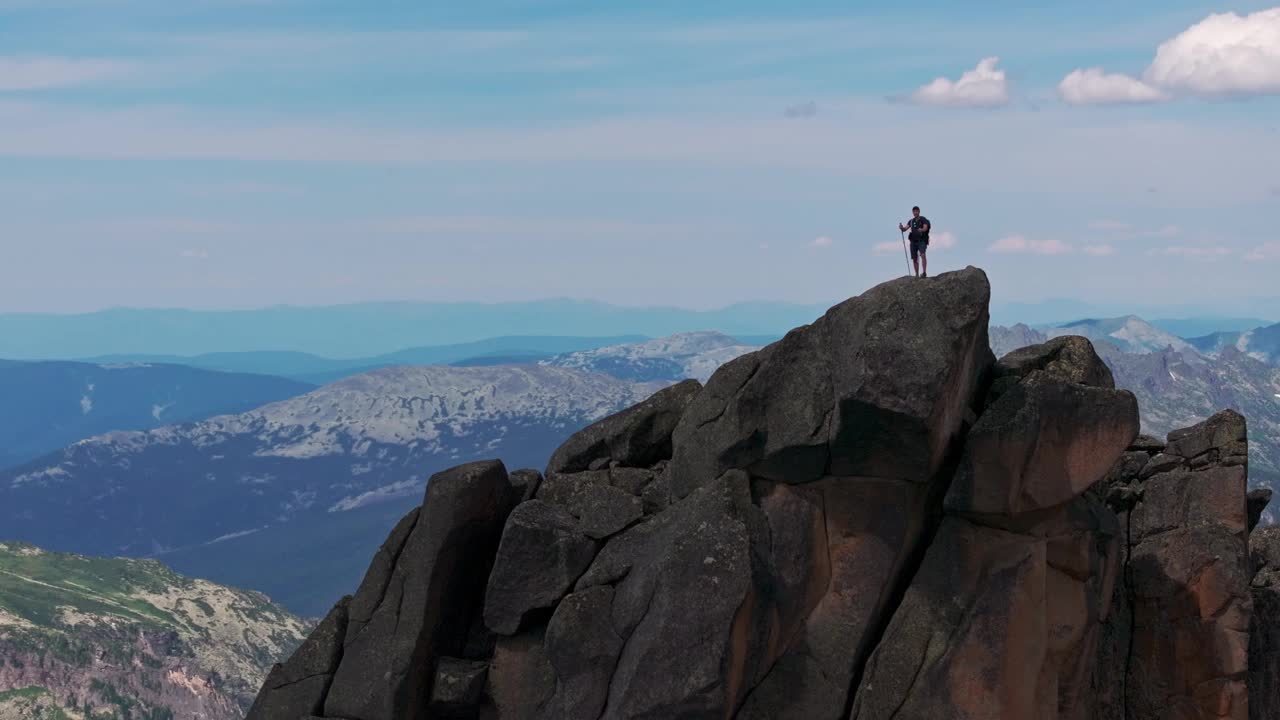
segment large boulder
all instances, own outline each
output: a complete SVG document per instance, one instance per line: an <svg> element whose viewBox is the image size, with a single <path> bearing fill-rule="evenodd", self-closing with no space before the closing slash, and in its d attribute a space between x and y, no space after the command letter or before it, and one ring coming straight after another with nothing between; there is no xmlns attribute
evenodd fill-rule
<svg viewBox="0 0 1280 720"><path fill-rule="evenodd" d="M723 365L694 399L675 430L671 476L673 496L681 498L730 469L745 469L754 477L779 482L804 483L826 476L885 478L924 483L933 479L955 448L993 358L987 340L989 285L983 271L970 268L920 282L908 278L885 283L834 307L811 325L793 330L777 343Z"/></svg>
<svg viewBox="0 0 1280 720"><path fill-rule="evenodd" d="M342 657L325 700L324 716L365 720L419 720L427 718L438 657L462 655L479 607L504 522L523 490L510 485L504 466L498 461L472 463L438 473L430 478L424 502L398 553L388 563L390 569L385 578L368 576L350 604L368 618L348 626Z"/></svg>
<svg viewBox="0 0 1280 720"><path fill-rule="evenodd" d="M946 509L956 512L1011 515L1052 508L1072 500L1103 477L1139 433L1139 417L1136 399L1131 392L1077 384L1052 378L1046 371L1033 371L988 407L969 434L961 464L946 499Z"/></svg>
<svg viewBox="0 0 1280 720"><path fill-rule="evenodd" d="M1165 453L1192 460L1213 451L1215 461L1238 455L1247 456L1247 426L1245 418L1233 410L1223 410L1194 426L1169 432Z"/></svg>
<svg viewBox="0 0 1280 720"><path fill-rule="evenodd" d="M636 473L647 473L652 480L652 471L626 468L617 468L552 475L539 489L538 499L562 508L575 518L583 532L594 539L604 539L624 529L643 516L643 500L627 489L612 484L615 476L624 482L636 479Z"/></svg>
<svg viewBox="0 0 1280 720"><path fill-rule="evenodd" d="M1091 342L1084 337L1067 335L1055 338L1043 343L1017 349L1000 358L996 366L996 377L1021 379L1034 372L1041 372L1063 381L1093 387L1110 389L1115 387L1113 376L1109 368L1097 354Z"/></svg>
<svg viewBox="0 0 1280 720"><path fill-rule="evenodd" d="M561 507L537 499L521 504L510 514L497 553L495 565L488 579L484 605L484 619L488 627L499 634L512 635L518 631L526 615L535 610L553 607L567 593L593 560L597 550L597 544L579 529L577 520Z"/></svg>
<svg viewBox="0 0 1280 720"><path fill-rule="evenodd" d="M597 422L573 435L554 452L546 469L546 476L585 471L596 461L613 461L625 466L646 467L672 456L672 433L686 408L702 387L697 380L686 380L656 393L645 401Z"/></svg>
<svg viewBox="0 0 1280 720"><path fill-rule="evenodd" d="M666 717L727 717L772 661L769 624L772 614L756 573L756 554L769 543L763 513L753 505L747 474L733 471L648 521L612 538L576 585L577 595L599 587L613 587L612 597L601 594L596 600L606 606L611 626L578 625L579 643L599 649L597 667L612 660L604 650L618 648L602 718L617 720ZM581 673L595 672L588 664L562 662L565 653L557 650L552 663L578 669L576 674L559 678L562 688L581 684Z"/></svg>

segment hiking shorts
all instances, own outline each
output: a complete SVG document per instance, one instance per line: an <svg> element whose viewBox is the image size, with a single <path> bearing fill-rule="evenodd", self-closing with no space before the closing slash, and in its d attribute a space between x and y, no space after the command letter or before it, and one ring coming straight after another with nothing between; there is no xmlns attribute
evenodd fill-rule
<svg viewBox="0 0 1280 720"><path fill-rule="evenodd" d="M919 256L926 256L927 254L928 240L910 240L910 253L912 260L917 260Z"/></svg>

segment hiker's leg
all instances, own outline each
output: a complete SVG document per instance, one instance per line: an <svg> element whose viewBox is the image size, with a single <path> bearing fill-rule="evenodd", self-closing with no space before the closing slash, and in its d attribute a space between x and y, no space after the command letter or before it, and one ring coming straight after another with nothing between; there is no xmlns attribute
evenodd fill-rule
<svg viewBox="0 0 1280 720"><path fill-rule="evenodd" d="M918 254L918 249L915 243L913 241L910 248L911 252L911 258L914 269L914 275L918 277L920 273L920 266Z"/></svg>
<svg viewBox="0 0 1280 720"><path fill-rule="evenodd" d="M927 276L927 252L922 249L920 255L923 272L923 274Z"/></svg>

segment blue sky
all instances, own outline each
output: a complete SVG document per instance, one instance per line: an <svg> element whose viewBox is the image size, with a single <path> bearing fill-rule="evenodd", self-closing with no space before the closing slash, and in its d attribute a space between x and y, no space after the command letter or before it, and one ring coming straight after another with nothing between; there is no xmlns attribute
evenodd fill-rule
<svg viewBox="0 0 1280 720"><path fill-rule="evenodd" d="M832 301L904 272L898 225L918 203L936 224L931 270L974 264L988 269L998 302L1074 298L1098 302L1164 302L1244 313L1253 298L1279 296L1280 233L1273 218L1280 196L1280 10L1263 3L1150 2L1053 4L989 3L980 9L939 2L852 8L850 3L332 2L328 0L0 0L0 310L73 312L118 306L221 308L399 299L499 301L559 297L706 308L747 300Z"/></svg>

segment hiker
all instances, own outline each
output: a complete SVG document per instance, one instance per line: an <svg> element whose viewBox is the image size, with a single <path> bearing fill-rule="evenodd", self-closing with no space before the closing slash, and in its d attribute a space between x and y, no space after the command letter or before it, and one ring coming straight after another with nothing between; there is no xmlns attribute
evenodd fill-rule
<svg viewBox="0 0 1280 720"><path fill-rule="evenodd" d="M900 231L911 230L908 238L910 242L910 255L917 277L927 278L927 249L929 241L929 233L932 225L927 218L921 215L919 206L914 206L912 210L913 217L908 221L906 225L900 224Z"/></svg>

